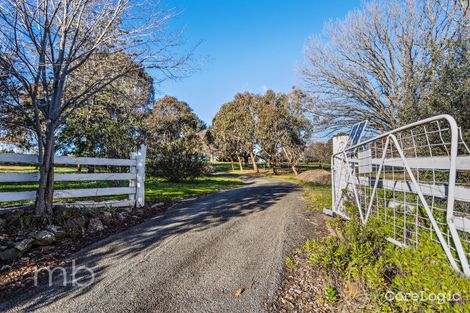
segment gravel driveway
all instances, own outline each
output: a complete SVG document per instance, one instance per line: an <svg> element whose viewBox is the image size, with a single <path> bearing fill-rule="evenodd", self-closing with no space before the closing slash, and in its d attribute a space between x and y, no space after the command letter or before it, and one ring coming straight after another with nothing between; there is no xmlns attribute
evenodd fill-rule
<svg viewBox="0 0 470 313"><path fill-rule="evenodd" d="M76 266L86 266L94 271L94 282L86 287L71 286L70 281L65 288L57 280L54 287L44 286L31 289L5 303L0 304L0 311L21 312L25 311L52 312L263 312L263 302L273 298L279 285L285 257L296 247L313 234L314 226L309 219L313 216L306 208L301 187L285 181L265 178L250 178L239 188L217 192L195 199L187 200L174 206L163 214L129 230L115 235L94 244L74 255ZM91 280L82 280L81 284L88 284Z"/></svg>

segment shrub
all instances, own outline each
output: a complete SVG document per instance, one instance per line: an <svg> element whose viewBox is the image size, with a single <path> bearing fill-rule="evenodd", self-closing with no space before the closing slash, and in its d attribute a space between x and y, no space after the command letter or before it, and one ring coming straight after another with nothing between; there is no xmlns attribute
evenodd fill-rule
<svg viewBox="0 0 470 313"><path fill-rule="evenodd" d="M387 227L372 219L364 227L356 215L349 221L345 221L339 218L334 219L330 224L337 233L318 240L307 241L302 250L308 255L309 265L322 271L325 277L325 284L323 288L326 300L330 302L345 295L345 286L351 283L358 285L367 300L366 306L371 307L373 311L390 312L470 312L470 280L460 276L451 267L440 245L424 234L420 238L420 243L417 248L401 248L387 242L382 234L388 233ZM403 296L418 296L420 301L411 299L404 301ZM437 296L434 301L430 301L429 296Z"/></svg>
<svg viewBox="0 0 470 313"><path fill-rule="evenodd" d="M205 175L209 172L208 164L203 155L199 153L196 139L191 138L179 139L166 143L153 145L153 153L149 156L148 169L149 175L162 177L172 182L177 182L182 180L191 179Z"/></svg>
<svg viewBox="0 0 470 313"><path fill-rule="evenodd" d="M150 114L147 119L147 126L148 132L147 136L148 150L148 171L150 175L163 177L170 181L175 182L182 180L189 179L204 175L208 170L206 161L202 153L202 142L201 131L204 126L200 119L196 116L187 103L177 100L176 98L167 96L156 102Z"/></svg>

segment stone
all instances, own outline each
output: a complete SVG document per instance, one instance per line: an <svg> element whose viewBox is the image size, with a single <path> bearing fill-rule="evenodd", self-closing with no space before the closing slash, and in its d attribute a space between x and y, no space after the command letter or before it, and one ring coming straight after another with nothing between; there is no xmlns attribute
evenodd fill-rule
<svg viewBox="0 0 470 313"><path fill-rule="evenodd" d="M165 203L163 202L160 202L156 203L150 206L152 207L149 208L153 209L161 207L165 205Z"/></svg>
<svg viewBox="0 0 470 313"><path fill-rule="evenodd" d="M16 210L12 212L7 213L9 214L5 216L6 222L9 224L14 224L18 222L23 214L24 214L24 211L22 210Z"/></svg>
<svg viewBox="0 0 470 313"><path fill-rule="evenodd" d="M126 214L123 212L119 212L117 215L118 220L123 221L127 220L127 214Z"/></svg>
<svg viewBox="0 0 470 313"><path fill-rule="evenodd" d="M44 246L50 245L55 242L56 239L54 234L52 232L45 230L38 232L35 237L35 244L39 245Z"/></svg>
<svg viewBox="0 0 470 313"><path fill-rule="evenodd" d="M133 207L125 207L123 208L122 209L122 210L128 213L132 213L133 211Z"/></svg>
<svg viewBox="0 0 470 313"><path fill-rule="evenodd" d="M76 238L81 236L84 235L85 231L85 220L82 216L77 218L71 219L66 222L64 226L64 228L67 234L73 238Z"/></svg>
<svg viewBox="0 0 470 313"><path fill-rule="evenodd" d="M107 211L103 212L101 219L103 223L108 224L112 222L113 218L112 213L111 213Z"/></svg>
<svg viewBox="0 0 470 313"><path fill-rule="evenodd" d="M5 228L6 224L6 220L2 218L0 218L0 231L3 231Z"/></svg>
<svg viewBox="0 0 470 313"><path fill-rule="evenodd" d="M10 270L12 267L11 265L4 265L0 268L0 272L2 272Z"/></svg>
<svg viewBox="0 0 470 313"><path fill-rule="evenodd" d="M0 260L5 261L11 261L15 260L19 256L19 252L18 251L16 248L13 247L2 251L0 251Z"/></svg>
<svg viewBox="0 0 470 313"><path fill-rule="evenodd" d="M103 224L99 218L91 218L89 222L88 229L87 229L89 233L93 233L98 232L104 230L104 228Z"/></svg>
<svg viewBox="0 0 470 313"><path fill-rule="evenodd" d="M66 232L65 231L62 227L55 225L49 225L47 228L48 231L52 233L53 233L56 238L62 238L66 236Z"/></svg>
<svg viewBox="0 0 470 313"><path fill-rule="evenodd" d="M30 238L26 238L22 240L16 243L15 243L14 247L21 253L23 253L30 249L33 245L34 241L34 239Z"/></svg>

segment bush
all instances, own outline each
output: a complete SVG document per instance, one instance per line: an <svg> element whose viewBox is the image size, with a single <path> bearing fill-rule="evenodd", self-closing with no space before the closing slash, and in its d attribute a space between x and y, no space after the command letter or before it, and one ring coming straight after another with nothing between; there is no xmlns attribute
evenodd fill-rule
<svg viewBox="0 0 470 313"><path fill-rule="evenodd" d="M390 312L470 312L470 280L460 276L451 268L441 246L424 234L420 238L420 245L416 248L401 248L387 242L382 234L388 233L387 227L377 221L372 220L364 227L357 216L353 216L352 221L345 221L339 218L333 220L331 226L337 233L318 240L308 241L302 250L307 253L309 265L322 271L325 281L323 288L326 298L331 301L347 296L347 286L354 284L360 288L363 298L363 308L367 308L373 311ZM402 300L406 295L417 295L421 300ZM429 296L438 296L434 301L430 301ZM333 296L332 290L338 291Z"/></svg>
<svg viewBox="0 0 470 313"><path fill-rule="evenodd" d="M194 113L187 103L177 100L176 98L167 96L157 101L146 121L148 133L147 135L148 155L149 164L148 169L150 175L162 177L173 182L190 179L204 175L208 170L207 162L202 154L202 149L203 139L201 133L203 129L203 123Z"/></svg>
<svg viewBox="0 0 470 313"><path fill-rule="evenodd" d="M182 180L191 179L205 175L209 172L209 166L203 155L198 152L195 143L190 143L191 139L180 139L170 143L154 147L154 152L150 156L148 164L148 171L150 175L155 176L162 177L172 182L177 182Z"/></svg>

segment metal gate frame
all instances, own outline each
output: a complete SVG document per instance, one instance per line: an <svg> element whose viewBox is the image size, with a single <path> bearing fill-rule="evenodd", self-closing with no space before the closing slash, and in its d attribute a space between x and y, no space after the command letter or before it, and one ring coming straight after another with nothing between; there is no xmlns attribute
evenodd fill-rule
<svg viewBox="0 0 470 313"><path fill-rule="evenodd" d="M337 199L338 189L342 186L337 186L336 177L338 168L334 165L336 160L340 160L346 164L347 175L346 179L346 189L350 190L348 186L352 186L352 190L361 221L365 225L369 219L373 203L372 199L376 196L378 186L381 176L389 146L393 145L398 152L401 160L406 171L409 176L411 183L425 210L427 217L431 223L435 233L452 267L457 271L464 274L465 276L470 277L470 270L466 253L462 245L454 220L454 209L458 150L460 130L455 120L452 116L444 114L425 119L396 129L348 147L345 145L333 154L331 158L332 170L332 211L344 218L350 219L341 208L343 199ZM453 255L449 244L444 237L436 221L428 203L415 176L396 135L399 132L439 120L445 120L449 125L451 137L449 157L449 175L447 185L448 186L446 216L446 222L460 262L460 267ZM355 173L356 163L347 156L348 152L352 153L361 147L367 146L374 141L385 139L385 147L379 164L374 163L378 168L372 192L371 199L367 208L361 208L359 196L355 184L350 182L351 177L359 180ZM391 242L400 246L405 245L391 238L388 238ZM366 209L364 216L363 209Z"/></svg>

